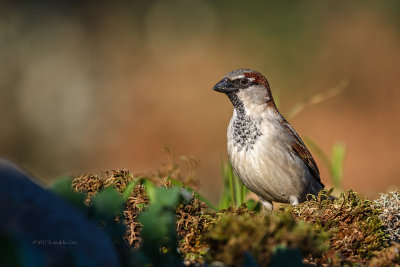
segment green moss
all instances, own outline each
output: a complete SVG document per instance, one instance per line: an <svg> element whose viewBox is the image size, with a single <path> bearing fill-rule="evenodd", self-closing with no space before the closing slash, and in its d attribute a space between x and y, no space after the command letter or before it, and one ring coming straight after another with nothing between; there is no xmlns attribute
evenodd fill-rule
<svg viewBox="0 0 400 267"><path fill-rule="evenodd" d="M263 217L260 215L255 215L247 213L234 216L226 214L221 216L212 229L203 236L210 248L209 252L211 259L221 261L228 265L238 266L243 262L245 253L249 253L257 262L263 265L267 265L277 248L298 248L304 257L320 257L329 247L326 245L327 235L322 232L318 234L315 233L312 226L304 222L296 222L291 214L283 211L284 212L274 212Z"/></svg>
<svg viewBox="0 0 400 267"><path fill-rule="evenodd" d="M176 210L176 228L178 247L185 264L201 264L207 261L221 261L228 265L237 265L256 262L263 267L269 263L278 265L288 258L295 260L288 265L301 264L301 259L305 264L334 266L338 265L349 266L356 264L367 264L372 257L371 264L391 265L398 264L398 246L393 246L383 251L388 245L389 237L388 233L389 225L392 233L398 233L396 226L397 221L388 220L397 214L397 202L385 199L376 203L361 198L353 191L346 192L337 198L330 197L331 191L323 191L317 196L310 196L309 200L296 206L286 205L276 212L262 216L248 209L245 204L216 212L211 211L204 202L198 198L195 191L186 191L193 193L191 200L181 201ZM168 175L183 179L175 164L161 172L141 178L125 170L113 170L99 175L87 174L74 179L73 186L75 190L87 193L86 203L89 204L97 193L109 187L113 187L123 196L125 201L123 215L117 216L116 221L123 221L126 226L126 232L124 238L131 247L135 249L142 246L141 234L142 226L137 216L148 209L150 201L145 188L150 182L153 186L170 187L179 187L179 190L184 190L184 183L175 181ZM385 226L380 219L387 220ZM387 212L390 206L392 212Z"/></svg>
<svg viewBox="0 0 400 267"><path fill-rule="evenodd" d="M238 207L233 207L217 212L210 212L205 202L202 201L198 198L193 198L190 203L181 203L176 212L177 216L177 231L179 239L179 249L184 259L187 264L204 263L208 255L209 245L204 238L204 234L211 230L215 225L218 219L222 216L234 216L246 214L255 214L247 208L245 204Z"/></svg>
<svg viewBox="0 0 400 267"><path fill-rule="evenodd" d="M205 213L206 204L195 197L189 204L180 204L177 210L177 232L180 239L179 244L179 249L185 260L190 263L196 262L203 263L204 261L204 256L208 248L207 244L201 240L201 234L209 229L215 224L216 214L209 214Z"/></svg>
<svg viewBox="0 0 400 267"><path fill-rule="evenodd" d="M376 251L380 251L388 246L388 237L383 226L381 221L378 217L381 211L379 207L374 206L370 200L360 198L356 192L350 191L343 193L337 198L333 198L330 191L322 190L318 196L310 196L310 200L295 206L286 206L281 209L285 210L289 210L298 221L302 220L308 222L317 232L324 231L331 233L330 244L333 249L341 254L341 257L357 260L362 260L371 258Z"/></svg>

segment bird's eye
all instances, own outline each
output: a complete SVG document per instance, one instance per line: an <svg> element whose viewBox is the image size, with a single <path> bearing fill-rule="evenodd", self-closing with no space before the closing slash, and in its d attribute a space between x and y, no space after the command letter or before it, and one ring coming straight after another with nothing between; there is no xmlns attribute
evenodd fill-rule
<svg viewBox="0 0 400 267"><path fill-rule="evenodd" d="M249 79L245 78L243 78L239 80L239 82L241 86L245 86L249 85L250 82Z"/></svg>

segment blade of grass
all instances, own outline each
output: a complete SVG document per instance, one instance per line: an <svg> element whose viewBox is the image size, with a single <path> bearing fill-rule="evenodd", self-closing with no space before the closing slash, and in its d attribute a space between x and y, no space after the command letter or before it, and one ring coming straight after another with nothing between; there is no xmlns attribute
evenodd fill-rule
<svg viewBox="0 0 400 267"><path fill-rule="evenodd" d="M332 175L332 179L334 186L334 187L341 188L341 186L343 178L343 168L344 160L346 152L346 148L345 144L339 142L334 145L334 146L332 150L332 156L331 167L332 167L331 171Z"/></svg>
<svg viewBox="0 0 400 267"><path fill-rule="evenodd" d="M234 187L235 193L235 202L236 206L240 206L243 202L242 193L242 185L238 178L233 172L233 169L232 171L234 179L234 181L235 189Z"/></svg>
<svg viewBox="0 0 400 267"><path fill-rule="evenodd" d="M228 165L228 166L230 174L232 177L233 182L234 200L234 204L237 206L239 206L245 202L245 197L247 193L247 189L242 183L234 171L232 166L229 162Z"/></svg>
<svg viewBox="0 0 400 267"><path fill-rule="evenodd" d="M287 118L285 119L290 119L292 118L304 109L306 106L311 105L317 104L325 100L335 96L343 92L347 87L349 83L347 79L342 79L336 86L327 90L323 92L318 93L311 97L294 105L287 113L285 117Z"/></svg>
<svg viewBox="0 0 400 267"><path fill-rule="evenodd" d="M235 192L234 181L233 172L230 163L227 163L226 166L227 174L229 181L229 188L231 200L232 201L235 203Z"/></svg>
<svg viewBox="0 0 400 267"><path fill-rule="evenodd" d="M229 179L227 167L227 164L222 158L221 163L221 168L223 180L223 189L218 206L218 209L224 209L228 208L232 200L231 198L229 184Z"/></svg>
<svg viewBox="0 0 400 267"><path fill-rule="evenodd" d="M138 179L133 181L132 181L127 185L125 190L122 195L122 197L125 203L127 201L132 191L135 187L140 181L140 179Z"/></svg>
<svg viewBox="0 0 400 267"><path fill-rule="evenodd" d="M246 202L245 201L245 198L248 193L248 191L247 187L245 187L242 183L241 188L241 193L242 203Z"/></svg>

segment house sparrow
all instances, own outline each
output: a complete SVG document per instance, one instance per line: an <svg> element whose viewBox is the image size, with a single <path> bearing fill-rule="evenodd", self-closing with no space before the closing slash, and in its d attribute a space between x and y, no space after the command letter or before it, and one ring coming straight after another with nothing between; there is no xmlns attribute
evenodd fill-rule
<svg viewBox="0 0 400 267"><path fill-rule="evenodd" d="M250 69L240 69L228 73L223 79L214 86L213 90L226 94L234 107L233 115L228 126L227 135L228 156L234 170L244 185L259 197L265 210L269 211L273 209L272 201L296 205L306 200L306 195L310 193L316 195L324 186L321 181L318 168L312 156L299 136L293 128L278 111L273 99L268 81L261 73Z"/></svg>

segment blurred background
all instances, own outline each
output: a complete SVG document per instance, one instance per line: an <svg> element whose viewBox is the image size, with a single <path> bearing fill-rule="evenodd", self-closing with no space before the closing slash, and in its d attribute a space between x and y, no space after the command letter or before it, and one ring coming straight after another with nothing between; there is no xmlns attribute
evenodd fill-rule
<svg viewBox="0 0 400 267"><path fill-rule="evenodd" d="M220 167L222 159L226 157L226 129L233 110L226 96L213 92L211 88L229 71L239 68L254 68L266 75L283 115L297 103L335 86L344 78L350 82L344 93L306 108L289 120L302 137L309 137L329 155L334 142L341 141L347 148L344 170L344 188L351 188L371 197L400 184L400 121L400 1L349 1L268 1L211 0L107 1L74 1L20 1L0 1L0 155L14 161L46 183L60 175L96 172L123 167L138 173L158 169L168 159L162 149L167 144L179 155L193 155L200 163L197 173L203 195L217 201L222 183ZM324 184L331 185L328 172L315 152L311 150L320 167Z"/></svg>

